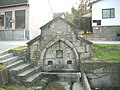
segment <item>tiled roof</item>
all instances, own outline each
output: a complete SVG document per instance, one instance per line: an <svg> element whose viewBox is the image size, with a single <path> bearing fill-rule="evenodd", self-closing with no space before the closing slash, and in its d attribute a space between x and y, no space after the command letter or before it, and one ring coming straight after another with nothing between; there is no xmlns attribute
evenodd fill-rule
<svg viewBox="0 0 120 90"><path fill-rule="evenodd" d="M28 3L28 1L26 0L0 0L0 7L6 7L19 5L23 5Z"/></svg>

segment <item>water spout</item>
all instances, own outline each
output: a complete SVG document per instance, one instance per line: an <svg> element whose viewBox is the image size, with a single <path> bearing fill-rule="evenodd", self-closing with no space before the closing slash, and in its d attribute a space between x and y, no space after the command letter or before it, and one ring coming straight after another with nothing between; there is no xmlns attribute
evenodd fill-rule
<svg viewBox="0 0 120 90"><path fill-rule="evenodd" d="M77 74L77 82L80 83L81 73L79 71Z"/></svg>

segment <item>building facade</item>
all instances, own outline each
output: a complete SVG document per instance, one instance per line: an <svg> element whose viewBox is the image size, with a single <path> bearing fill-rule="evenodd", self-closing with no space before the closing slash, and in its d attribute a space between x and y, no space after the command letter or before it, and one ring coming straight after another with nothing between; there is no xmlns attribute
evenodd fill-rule
<svg viewBox="0 0 120 90"><path fill-rule="evenodd" d="M82 38L77 36L78 31L79 29L78 27L74 25L62 18L58 17L41 27L41 35L40 35L29 42L28 41L29 50L29 54L30 60L35 62L42 67L43 67L44 71L59 70L78 70L78 69L80 65L81 60L85 58L87 59L88 58L91 56L91 45L92 43Z"/></svg>
<svg viewBox="0 0 120 90"><path fill-rule="evenodd" d="M120 38L120 21L119 23L120 19L120 13L119 2L118 4L119 0L99 0L92 3L92 22L93 32L95 39L102 40L118 40L119 42Z"/></svg>
<svg viewBox="0 0 120 90"><path fill-rule="evenodd" d="M1 0L0 3L0 40L24 40L29 39L29 32L28 28L29 30L28 23L29 10L28 1L26 0Z"/></svg>

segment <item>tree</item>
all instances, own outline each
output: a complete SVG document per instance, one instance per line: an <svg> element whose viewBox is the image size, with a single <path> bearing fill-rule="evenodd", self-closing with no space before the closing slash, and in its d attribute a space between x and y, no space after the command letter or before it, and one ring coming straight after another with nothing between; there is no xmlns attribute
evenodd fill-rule
<svg viewBox="0 0 120 90"><path fill-rule="evenodd" d="M75 23L80 29L81 30L85 32L86 34L87 31L91 31L91 25L90 27L91 23L91 19L90 18L84 19L82 16L90 12L91 10L86 7L89 0L80 0L81 3L80 4L78 8L79 9L75 9L73 6L71 9L71 13L70 15L67 11L65 14L65 19L66 19L72 22L73 23Z"/></svg>
<svg viewBox="0 0 120 90"><path fill-rule="evenodd" d="M72 22L73 17L72 14L68 13L70 12L65 12L64 15L66 20L67 20L71 22Z"/></svg>

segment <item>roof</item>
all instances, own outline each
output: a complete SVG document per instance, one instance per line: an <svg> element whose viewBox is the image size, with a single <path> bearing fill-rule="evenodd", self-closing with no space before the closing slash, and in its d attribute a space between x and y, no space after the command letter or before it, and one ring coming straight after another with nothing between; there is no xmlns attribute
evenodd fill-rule
<svg viewBox="0 0 120 90"><path fill-rule="evenodd" d="M80 40L81 40L90 45L92 44L92 42L84 38L80 37L77 38Z"/></svg>
<svg viewBox="0 0 120 90"><path fill-rule="evenodd" d="M43 36L39 35L38 36L28 42L27 41L28 46L32 44L38 40L42 39L42 37ZM92 44L92 42L88 40L81 37L77 37L77 39L81 40L90 45Z"/></svg>
<svg viewBox="0 0 120 90"><path fill-rule="evenodd" d="M89 2L89 6L91 6L96 3L100 1L103 1L101 0L98 0L94 1L90 3Z"/></svg>
<svg viewBox="0 0 120 90"><path fill-rule="evenodd" d="M80 28L76 25L68 21L67 20L60 17L56 17L56 18L50 21L41 27L40 28L41 30L46 27L46 26L51 24L53 22L57 20L62 20L66 22L72 26L78 29Z"/></svg>
<svg viewBox="0 0 120 90"><path fill-rule="evenodd" d="M90 13L92 12L88 13L82 16L84 18L88 18L92 17L92 13Z"/></svg>
<svg viewBox="0 0 120 90"><path fill-rule="evenodd" d="M26 43L29 45L33 44L33 43L41 38L41 35L38 35L38 36Z"/></svg>
<svg viewBox="0 0 120 90"><path fill-rule="evenodd" d="M79 29L79 27L72 23L60 17L58 17L54 19L46 24L39 29L45 29L43 28L48 27L46 26L53 22L57 20L62 20L66 22L76 28ZM34 43L34 42L40 39L42 39L42 36L40 35L35 38L31 40L26 44L30 45ZM76 35L77 38L84 41L86 43L91 44L93 43L81 37L77 37Z"/></svg>
<svg viewBox="0 0 120 90"><path fill-rule="evenodd" d="M27 5L28 4L28 0L0 0L0 8L10 7L23 5Z"/></svg>

